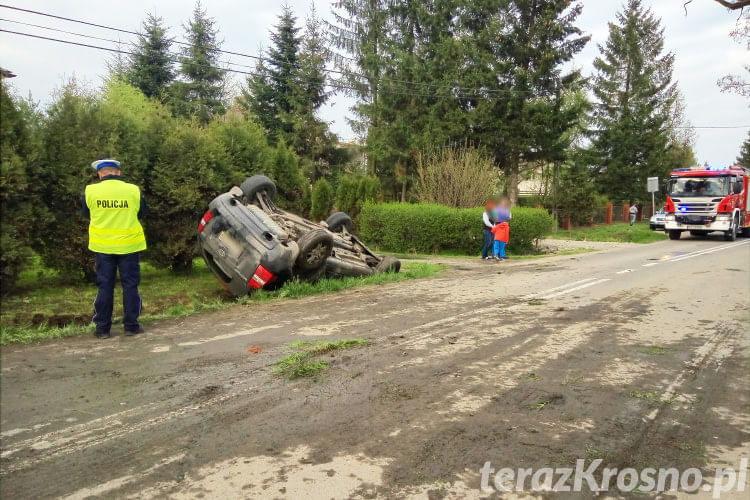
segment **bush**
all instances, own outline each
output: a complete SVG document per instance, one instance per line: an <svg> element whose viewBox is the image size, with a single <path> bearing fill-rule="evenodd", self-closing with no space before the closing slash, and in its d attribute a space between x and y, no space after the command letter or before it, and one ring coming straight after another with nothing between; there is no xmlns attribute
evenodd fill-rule
<svg viewBox="0 0 750 500"><path fill-rule="evenodd" d="M5 80L0 77L0 210L4 219L0 227L0 286L3 292L9 291L13 286L19 274L28 264L29 258L33 253L31 247L33 236L31 229L38 226L40 209L28 192L35 186L36 171L40 168L38 155L39 145L32 127L32 119L26 111L34 112L22 101L10 93Z"/></svg>
<svg viewBox="0 0 750 500"><path fill-rule="evenodd" d="M473 207L481 205L487 201L492 195L499 178L498 171L490 157L478 150L467 147L459 148L445 148L425 154L418 154L416 160L419 179L417 187L417 196L422 202L438 203L454 207Z"/></svg>
<svg viewBox="0 0 750 500"><path fill-rule="evenodd" d="M434 204L421 204L387 203L383 204L365 203L360 215L360 232L363 240L386 251L399 252L436 253L442 251L448 251L472 255L479 254L483 243L482 224L482 207L463 209ZM513 253L524 253L532 250L536 240L545 236L553 229L553 218L546 210L531 208L515 207L512 212L513 216L511 222L509 251Z"/></svg>
<svg viewBox="0 0 750 500"><path fill-rule="evenodd" d="M276 203L282 208L298 213L303 213L305 192L304 184L306 183L299 167L298 159L292 148L287 146L280 140L275 150L274 150L272 163L273 169L273 173L270 177L274 179L277 189L277 194Z"/></svg>
<svg viewBox="0 0 750 500"><path fill-rule="evenodd" d="M363 176L359 175L345 174L339 178L338 185L336 192L336 201L335 205L337 210L345 212L353 219L357 219L364 203L381 201L382 195L380 180L374 176Z"/></svg>
<svg viewBox="0 0 750 500"><path fill-rule="evenodd" d="M154 166L147 198L151 215L146 226L148 248L147 259L160 267L170 267L175 271L190 271L194 257L197 253L197 221L207 209L210 202L217 194L227 190L234 184L239 184L244 177L243 173L234 168L230 157L219 140L206 128L200 128L196 122L179 119L172 126L160 149L158 163Z"/></svg>
<svg viewBox="0 0 750 500"><path fill-rule="evenodd" d="M310 215L311 219L315 221L324 220L330 215L333 204L333 200L334 196L333 189L328 181L324 178L320 178L315 184L313 190L312 195Z"/></svg>

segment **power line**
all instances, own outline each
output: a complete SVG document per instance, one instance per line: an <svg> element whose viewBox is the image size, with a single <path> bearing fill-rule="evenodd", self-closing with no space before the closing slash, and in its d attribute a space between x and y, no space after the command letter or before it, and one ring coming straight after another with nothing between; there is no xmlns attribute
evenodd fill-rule
<svg viewBox="0 0 750 500"><path fill-rule="evenodd" d="M53 14L35 10L0 4L0 8L4 8L27 13L85 25L143 37L142 33L135 31ZM471 97L489 93L494 94L510 93L515 94L532 94L532 90L468 88L464 87L450 86L450 89L459 93L463 92ZM439 89L442 85L390 78L374 79L379 83L393 83L426 87L428 90L432 88ZM264 57L239 52L217 49L216 52L248 58L263 62L274 62ZM326 68L322 68L323 72L373 80L364 74ZM172 39L173 43L190 47L196 46L188 42ZM90 36L78 34L76 36ZM240 66L239 64L231 63Z"/></svg>
<svg viewBox="0 0 750 500"><path fill-rule="evenodd" d="M53 31L70 35L118 44L122 44L123 40L116 40L108 38L104 38L86 34L64 30L47 26L24 22L10 19L0 18L0 21L8 22L21 25ZM248 68L253 70L254 66L246 65L229 61L217 61L218 63ZM180 55L174 54L176 58Z"/></svg>
<svg viewBox="0 0 750 500"><path fill-rule="evenodd" d="M133 52L126 50L89 44L67 40L20 32L0 28L1 32L64 44L88 48L126 55L136 55ZM411 92L389 91L388 94L395 95L402 95L424 97L434 97L434 94L423 94ZM334 88L345 90L359 90L349 85L341 84L336 82L334 83L324 83L324 86ZM214 68L223 71L246 75L253 75L254 73L247 71L239 70L231 68ZM465 98L467 96L458 96Z"/></svg>

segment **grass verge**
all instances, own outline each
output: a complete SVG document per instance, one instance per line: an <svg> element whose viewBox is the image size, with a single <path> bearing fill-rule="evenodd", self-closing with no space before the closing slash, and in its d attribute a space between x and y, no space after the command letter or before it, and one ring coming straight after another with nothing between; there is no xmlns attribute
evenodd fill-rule
<svg viewBox="0 0 750 500"><path fill-rule="evenodd" d="M590 241L613 242L650 243L664 240L668 236L662 231L654 231L650 230L648 222L639 222L631 226L627 223L616 223L609 225L598 225L589 227L575 228L568 230L559 230L548 237L551 239L557 239L581 241Z"/></svg>
<svg viewBox="0 0 750 500"><path fill-rule="evenodd" d="M357 338L355 339L347 339L332 341L320 341L316 342L300 341L292 342L286 346L298 350L275 363L275 369L277 373L289 379L318 377L324 371L328 368L328 362L324 360L314 359L318 356L336 351L345 350L368 345L372 343L371 341L366 339Z"/></svg>
<svg viewBox="0 0 750 500"><path fill-rule="evenodd" d="M377 274L361 278L323 279L315 283L292 281L275 291L261 291L235 300L227 298L202 260L196 260L191 275L175 275L166 270L153 268L146 263L142 264L142 281L140 291L144 304L144 313L140 318L143 324L162 319L182 317L193 314L224 309L240 304L250 304L282 299L291 299L345 290L359 287L433 276L443 272L445 265L417 262L404 262L400 273ZM85 283L72 283L48 271L39 269L22 276L20 292L2 298L2 312L0 316L0 345L35 342L40 340L89 334L93 332L93 326L90 322L92 304L96 294L96 286ZM121 291L118 286L115 291L114 325L119 324L121 313Z"/></svg>

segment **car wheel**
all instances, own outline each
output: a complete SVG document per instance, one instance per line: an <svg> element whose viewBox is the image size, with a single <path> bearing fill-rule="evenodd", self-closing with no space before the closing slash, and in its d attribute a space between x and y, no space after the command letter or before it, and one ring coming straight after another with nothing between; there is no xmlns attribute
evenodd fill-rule
<svg viewBox="0 0 750 500"><path fill-rule="evenodd" d="M276 192L276 187L274 182L266 176L262 175L254 175L244 180L240 186L245 203L255 203L257 194L265 191L266 195L272 200L274 199Z"/></svg>
<svg viewBox="0 0 750 500"><path fill-rule="evenodd" d="M727 241L735 241L737 236L737 232L738 220L736 216L733 220L729 230L724 234L724 239Z"/></svg>
<svg viewBox="0 0 750 500"><path fill-rule="evenodd" d="M350 261L345 261L339 258L332 256L327 259L325 267L326 276L334 278L349 277L358 277L373 275L373 271L364 261L357 263Z"/></svg>
<svg viewBox="0 0 750 500"><path fill-rule="evenodd" d="M390 256L385 256L381 261L376 267L376 272L388 272L399 273L401 264L397 258Z"/></svg>
<svg viewBox="0 0 750 500"><path fill-rule="evenodd" d="M335 212L326 219L326 224L328 225L328 229L333 232L341 232L345 227L348 232L352 231L353 224L352 220L350 216L343 212Z"/></svg>
<svg viewBox="0 0 750 500"><path fill-rule="evenodd" d="M679 240L682 232L677 230L669 230L668 233L669 239L672 240Z"/></svg>
<svg viewBox="0 0 750 500"><path fill-rule="evenodd" d="M330 255L333 247L333 240L332 235L323 229L318 229L306 233L298 239L297 243L299 247L299 254L297 258L297 265L302 272L308 272L317 270L323 266Z"/></svg>

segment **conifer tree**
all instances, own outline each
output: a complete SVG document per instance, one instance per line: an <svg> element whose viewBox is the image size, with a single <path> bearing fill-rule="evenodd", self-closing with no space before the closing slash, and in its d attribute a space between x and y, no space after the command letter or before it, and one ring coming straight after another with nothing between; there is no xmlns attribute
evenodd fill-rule
<svg viewBox="0 0 750 500"><path fill-rule="evenodd" d="M744 142L740 150L740 154L736 160L739 164L745 167L750 168L750 133L747 138Z"/></svg>
<svg viewBox="0 0 750 500"><path fill-rule="evenodd" d="M177 115L196 116L201 123L208 123L212 117L225 111L224 95L225 71L220 68L218 58L222 42L218 38L218 31L213 18L209 18L206 11L198 1L194 9L192 19L184 26L188 43L183 49L180 70L184 80L173 86L175 91L173 95L173 107Z"/></svg>
<svg viewBox="0 0 750 500"><path fill-rule="evenodd" d="M146 19L142 24L143 34L139 35L137 41L132 48L129 67L126 73L126 79L132 85L138 88L149 98L161 98L165 97L167 89L174 79L173 61L174 57L170 52L172 41L167 35L167 30L164 26L162 18L149 13Z"/></svg>
<svg viewBox="0 0 750 500"><path fill-rule="evenodd" d="M596 133L590 152L592 163L598 167L597 183L600 191L615 201L624 201L642 198L645 194L646 178L652 176L665 177L669 171L670 120L676 97L676 86L672 81L674 54L664 51L664 30L659 19L648 9L643 7L641 0L629 0L623 11L618 12L616 22L609 24L609 39L600 49L601 55L594 60L595 73L592 89L597 100L593 116Z"/></svg>

